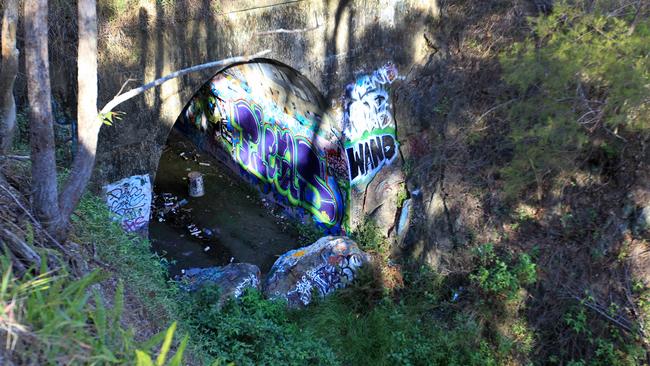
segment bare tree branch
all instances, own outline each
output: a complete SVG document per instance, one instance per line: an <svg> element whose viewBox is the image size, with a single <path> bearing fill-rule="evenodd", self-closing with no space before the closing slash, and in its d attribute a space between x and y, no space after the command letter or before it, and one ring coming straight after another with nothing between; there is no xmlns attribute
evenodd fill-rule
<svg viewBox="0 0 650 366"><path fill-rule="evenodd" d="M48 231L43 229L40 223L9 189L4 186L5 185L0 184L0 188L2 188L13 200L23 211L31 220L35 227L43 231L48 238L60 249L65 253L68 254L68 251L53 237L52 237Z"/></svg>
<svg viewBox="0 0 650 366"><path fill-rule="evenodd" d="M232 63L249 61L255 58L261 57L271 52L268 48L267 50L248 56L233 57L221 60L193 66L188 68L176 71L167 75L142 86L128 91L127 93L120 94L107 103L101 110L99 114L103 116L110 112L118 105L150 89L160 85L172 79L184 76L191 73L210 68L227 65Z"/></svg>

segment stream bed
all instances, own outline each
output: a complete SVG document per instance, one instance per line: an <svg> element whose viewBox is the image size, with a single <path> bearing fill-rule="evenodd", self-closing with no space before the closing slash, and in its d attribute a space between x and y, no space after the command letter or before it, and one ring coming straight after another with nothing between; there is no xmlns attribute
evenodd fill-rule
<svg viewBox="0 0 650 366"><path fill-rule="evenodd" d="M225 265L231 262L245 262L257 265L263 273L268 271L278 256L305 243L301 243L296 227L282 215L281 209L272 209L274 205L259 197L258 192L221 163L207 154L199 152L191 142L178 134L172 133L160 161L154 185L154 209L148 232L154 250L170 262L169 272L172 277L181 273L182 269ZM195 198L188 195L188 174L191 170L203 173L205 196Z"/></svg>

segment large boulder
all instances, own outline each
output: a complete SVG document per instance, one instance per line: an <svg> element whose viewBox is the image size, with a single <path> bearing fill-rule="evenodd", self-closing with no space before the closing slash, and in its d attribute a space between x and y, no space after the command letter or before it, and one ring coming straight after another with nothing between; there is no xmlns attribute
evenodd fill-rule
<svg viewBox="0 0 650 366"><path fill-rule="evenodd" d="M291 307L307 306L311 301L313 292L318 293L322 298L337 289L345 287L354 280L357 270L370 261L370 256L361 250L354 241L346 237L327 236L320 239L311 245L290 251L281 256L273 265L266 279L264 287L264 293L267 298L273 299L284 298Z"/></svg>
<svg viewBox="0 0 650 366"><path fill-rule="evenodd" d="M232 297L237 298L241 296L246 288L260 289L260 269L255 265L247 263L233 263L220 267L194 268L184 270L183 275L180 277L181 287L186 290L191 292L199 289L203 286L210 283L217 285L221 291L218 301L221 305L227 299Z"/></svg>

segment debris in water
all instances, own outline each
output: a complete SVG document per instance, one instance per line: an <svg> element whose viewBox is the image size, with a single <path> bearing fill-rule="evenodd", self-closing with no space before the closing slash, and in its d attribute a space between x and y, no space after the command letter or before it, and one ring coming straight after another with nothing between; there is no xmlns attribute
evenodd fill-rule
<svg viewBox="0 0 650 366"><path fill-rule="evenodd" d="M203 162L199 162L199 165L204 166L211 166L211 164Z"/></svg>
<svg viewBox="0 0 650 366"><path fill-rule="evenodd" d="M211 249L210 246L206 246L204 249L204 252L207 252Z"/></svg>
<svg viewBox="0 0 650 366"><path fill-rule="evenodd" d="M203 175L199 172L193 171L188 174L189 182L189 195L192 197L200 197L204 195L204 188Z"/></svg>

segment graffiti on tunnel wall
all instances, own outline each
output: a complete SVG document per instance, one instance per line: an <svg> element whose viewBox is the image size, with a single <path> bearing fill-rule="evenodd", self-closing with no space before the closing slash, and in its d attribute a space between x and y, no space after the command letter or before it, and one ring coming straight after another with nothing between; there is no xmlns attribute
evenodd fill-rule
<svg viewBox="0 0 650 366"><path fill-rule="evenodd" d="M105 186L106 198L108 207L115 216L115 220L120 222L122 227L126 231L137 231L148 223L150 215L152 191L150 179L148 175L131 176Z"/></svg>
<svg viewBox="0 0 650 366"><path fill-rule="evenodd" d="M397 155L398 142L395 136L396 130L391 110L389 91L390 84L398 78L397 68L390 63L370 74L359 77L356 82L347 86L344 102L343 129L345 137L345 151L348 162L349 176L351 185L366 183L384 166L391 163Z"/></svg>
<svg viewBox="0 0 650 366"><path fill-rule="evenodd" d="M272 191L280 202L304 209L319 223L335 231L340 230L344 219L345 210L347 179L345 170L330 168L345 165L344 152L339 142L340 136L331 118L324 113L324 102L313 86L292 69L275 63L257 62L236 65L222 71L203 86L188 105L182 115L185 132L207 150L216 150L226 151L229 159L252 179L263 186L263 191Z"/></svg>

